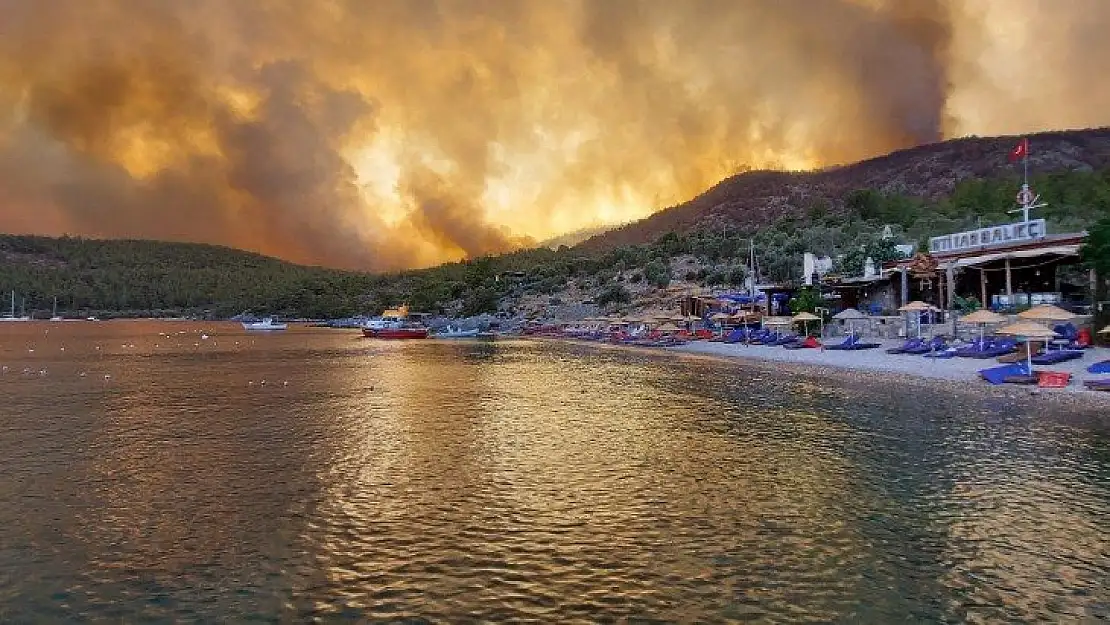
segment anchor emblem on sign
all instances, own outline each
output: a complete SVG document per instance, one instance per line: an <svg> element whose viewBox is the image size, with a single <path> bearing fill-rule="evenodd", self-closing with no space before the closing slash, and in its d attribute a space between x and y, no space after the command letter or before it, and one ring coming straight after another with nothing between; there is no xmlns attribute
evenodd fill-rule
<svg viewBox="0 0 1110 625"><path fill-rule="evenodd" d="M1034 202L1036 197L1032 189L1027 186L1024 186L1017 194L1016 199L1018 204L1022 206L1028 206Z"/></svg>

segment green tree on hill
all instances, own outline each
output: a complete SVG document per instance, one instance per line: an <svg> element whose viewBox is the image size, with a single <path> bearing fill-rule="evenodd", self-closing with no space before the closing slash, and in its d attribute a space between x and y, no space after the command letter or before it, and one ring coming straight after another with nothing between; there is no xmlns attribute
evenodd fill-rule
<svg viewBox="0 0 1110 625"><path fill-rule="evenodd" d="M1094 302L1106 302L1109 298L1107 286L1110 276L1110 216L1101 220L1089 230L1088 236L1081 250L1081 255L1085 265L1094 270L1098 277L1095 287ZM1101 328L1110 323L1110 309L1104 305L1103 309L1094 311L1096 330Z"/></svg>

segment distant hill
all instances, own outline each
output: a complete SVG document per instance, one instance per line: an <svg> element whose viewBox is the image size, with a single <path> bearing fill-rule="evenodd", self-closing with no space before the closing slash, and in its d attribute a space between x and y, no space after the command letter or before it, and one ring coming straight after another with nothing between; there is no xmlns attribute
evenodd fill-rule
<svg viewBox="0 0 1110 625"><path fill-rule="evenodd" d="M114 314L153 316L185 315L230 316L246 311L315 317L348 315L361 309L367 292L380 281L379 277L294 264L261 255L213 245L127 240L92 240L79 238L0 235L0 294L15 290L18 298L26 298L27 312L47 317L57 296L60 312L71 315Z"/></svg>
<svg viewBox="0 0 1110 625"><path fill-rule="evenodd" d="M683 233L727 224L751 228L765 227L784 217L803 216L816 205L835 213L845 212L845 198L854 190L867 189L934 202L951 194L961 180L1016 174L1018 165L1008 162L1008 155L1020 138L1016 137L968 137L903 150L857 163L813 172L752 171L728 178L688 202L664 210L644 219L592 237L579 246L583 251L603 251L623 246L649 243L670 232ZM1030 171L1039 174L1063 170L1082 171L1102 170L1110 165L1110 128L1025 134L1030 140Z"/></svg>

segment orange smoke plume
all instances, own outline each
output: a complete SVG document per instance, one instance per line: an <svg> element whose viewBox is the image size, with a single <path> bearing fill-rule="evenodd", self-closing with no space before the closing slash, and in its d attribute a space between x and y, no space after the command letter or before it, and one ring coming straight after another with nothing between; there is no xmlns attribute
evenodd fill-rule
<svg viewBox="0 0 1110 625"><path fill-rule="evenodd" d="M201 241L249 249L302 262L373 271L412 267L517 248L570 230L637 218L692 196L720 178L745 168L804 168L849 161L958 133L1026 130L1035 125L1092 125L1102 120L1110 94L1091 81L1110 57L1093 15L1110 11L1096 0L1060 4L1021 0L970 2L867 0L394 0L126 2L122 0L46 0L0 3L0 231ZM1031 20L1052 11L1036 43L1039 56L1021 64L1053 97L1024 108L1011 106L1022 94L996 78L1017 70L1015 46L1033 45Z"/></svg>

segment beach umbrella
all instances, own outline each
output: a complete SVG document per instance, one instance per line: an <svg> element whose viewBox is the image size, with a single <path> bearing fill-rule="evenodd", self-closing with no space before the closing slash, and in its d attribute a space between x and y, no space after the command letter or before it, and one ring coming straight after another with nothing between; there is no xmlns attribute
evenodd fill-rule
<svg viewBox="0 0 1110 625"><path fill-rule="evenodd" d="M964 322L971 323L988 324L1007 322L1007 318L1004 316L986 309L980 309L962 318Z"/></svg>
<svg viewBox="0 0 1110 625"><path fill-rule="evenodd" d="M808 312L801 312L793 316L793 322L802 322L803 324L805 334L808 336L808 322L816 320L822 322L822 335L823 333L823 318Z"/></svg>
<svg viewBox="0 0 1110 625"><path fill-rule="evenodd" d="M901 312L919 312L933 310L936 308L931 305L921 301L913 301L897 309Z"/></svg>
<svg viewBox="0 0 1110 625"><path fill-rule="evenodd" d="M1027 355L1027 365L1030 372L1032 372L1031 351L1029 344L1029 340L1033 338L1041 338L1050 339L1055 337L1055 332L1039 324L1028 322L1018 322L999 329L997 333L1018 337L1025 340Z"/></svg>
<svg viewBox="0 0 1110 625"><path fill-rule="evenodd" d="M939 310L934 306L921 301L913 301L898 309L900 312L907 313L933 312ZM918 328L918 336L921 337L921 330L920 317L918 317L917 330Z"/></svg>
<svg viewBox="0 0 1110 625"><path fill-rule="evenodd" d="M962 318L963 322L978 324L980 331L980 341L983 340L985 325L1003 323L1008 319L1003 316L986 309L980 309Z"/></svg>
<svg viewBox="0 0 1110 625"><path fill-rule="evenodd" d="M1018 314L1018 318L1042 321L1069 321L1077 317L1077 315L1053 305L1047 304L1043 304L1031 308Z"/></svg>
<svg viewBox="0 0 1110 625"><path fill-rule="evenodd" d="M861 320L869 318L864 313L854 308L848 308L833 316L833 319L844 321L850 326L853 335L855 332L855 322Z"/></svg>
<svg viewBox="0 0 1110 625"><path fill-rule="evenodd" d="M1043 321L1068 321L1074 319L1077 315L1056 306L1048 304L1043 304L1031 308L1018 314L1018 318L1025 319Z"/></svg>

